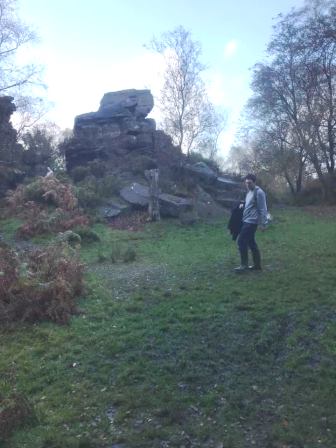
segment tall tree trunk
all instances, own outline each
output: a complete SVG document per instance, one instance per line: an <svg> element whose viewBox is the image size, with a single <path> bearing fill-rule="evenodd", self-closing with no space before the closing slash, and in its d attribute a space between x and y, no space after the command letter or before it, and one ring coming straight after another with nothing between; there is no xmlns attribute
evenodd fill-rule
<svg viewBox="0 0 336 448"><path fill-rule="evenodd" d="M292 195L294 196L296 195L296 191L293 183L291 180L289 175L287 171L285 170L284 174Z"/></svg>
<svg viewBox="0 0 336 448"><path fill-rule="evenodd" d="M315 169L322 188L323 199L324 201L328 201L330 196L329 186L327 181L322 171L320 164L317 159L317 157L311 160L313 164Z"/></svg>
<svg viewBox="0 0 336 448"><path fill-rule="evenodd" d="M305 165L305 161L301 161L299 167L298 176L296 180L296 193L298 194L302 191L302 187L303 175Z"/></svg>

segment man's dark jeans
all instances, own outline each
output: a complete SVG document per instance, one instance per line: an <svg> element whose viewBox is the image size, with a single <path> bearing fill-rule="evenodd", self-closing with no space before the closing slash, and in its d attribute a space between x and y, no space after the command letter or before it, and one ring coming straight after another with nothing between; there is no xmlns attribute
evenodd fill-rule
<svg viewBox="0 0 336 448"><path fill-rule="evenodd" d="M257 244L255 240L255 235L257 228L257 224L243 223L240 234L239 233L238 243L241 259L241 266L248 266L248 248L250 248L252 253L254 265L255 268L260 269L261 267L261 259L259 250Z"/></svg>

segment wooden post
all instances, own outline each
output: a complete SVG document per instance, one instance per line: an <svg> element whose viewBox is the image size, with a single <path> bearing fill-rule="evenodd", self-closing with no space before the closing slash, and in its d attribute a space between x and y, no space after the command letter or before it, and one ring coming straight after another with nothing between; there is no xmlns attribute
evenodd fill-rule
<svg viewBox="0 0 336 448"><path fill-rule="evenodd" d="M149 183L149 208L148 206L149 219L152 221L159 221L160 219L159 195L160 194L159 187L159 169L145 170L145 175Z"/></svg>

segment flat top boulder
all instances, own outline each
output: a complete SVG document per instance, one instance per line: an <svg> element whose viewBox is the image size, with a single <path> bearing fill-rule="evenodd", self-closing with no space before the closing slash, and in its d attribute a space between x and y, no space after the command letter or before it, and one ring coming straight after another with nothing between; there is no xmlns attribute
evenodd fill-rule
<svg viewBox="0 0 336 448"><path fill-rule="evenodd" d="M130 89L121 91L105 93L101 101L98 114L111 117L116 116L122 116L133 115L140 118L140 117L144 118L150 113L154 105L154 100L150 90L143 90Z"/></svg>
<svg viewBox="0 0 336 448"><path fill-rule="evenodd" d="M121 189L120 194L121 197L126 201L132 204L137 205L143 207L149 204L149 189L148 187L135 182L131 184Z"/></svg>

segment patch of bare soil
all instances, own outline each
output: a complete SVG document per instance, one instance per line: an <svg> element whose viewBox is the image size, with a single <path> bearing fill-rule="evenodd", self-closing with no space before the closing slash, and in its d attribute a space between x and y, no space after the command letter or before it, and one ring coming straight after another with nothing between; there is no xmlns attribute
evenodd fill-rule
<svg viewBox="0 0 336 448"><path fill-rule="evenodd" d="M141 262L119 264L107 263L97 264L89 267L89 272L92 272L99 276L102 281L116 299L121 299L125 297L128 297L131 292L147 290L152 290L166 288L169 290L175 279L174 275L170 274L167 269L167 266L163 264L153 265L145 265Z"/></svg>

